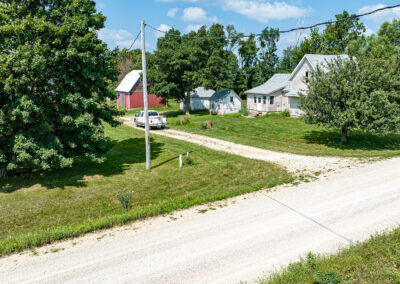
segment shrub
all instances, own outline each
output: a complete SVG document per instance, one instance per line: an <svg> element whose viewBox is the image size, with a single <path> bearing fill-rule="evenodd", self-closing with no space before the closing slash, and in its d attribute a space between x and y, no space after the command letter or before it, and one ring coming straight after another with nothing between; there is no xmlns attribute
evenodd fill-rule
<svg viewBox="0 0 400 284"><path fill-rule="evenodd" d="M179 125L186 125L190 124L190 119L186 117L180 117L179 120Z"/></svg>
<svg viewBox="0 0 400 284"><path fill-rule="evenodd" d="M188 165L193 165L194 163L192 159L188 156L186 156L185 164Z"/></svg>
<svg viewBox="0 0 400 284"><path fill-rule="evenodd" d="M128 211L130 209L130 205L132 197L133 192L127 192L126 188L121 191L119 192L118 193L116 196L118 200L119 200L124 211Z"/></svg>
<svg viewBox="0 0 400 284"><path fill-rule="evenodd" d="M289 110L287 109L283 111L282 110L281 115L284 117L290 117L291 115Z"/></svg>

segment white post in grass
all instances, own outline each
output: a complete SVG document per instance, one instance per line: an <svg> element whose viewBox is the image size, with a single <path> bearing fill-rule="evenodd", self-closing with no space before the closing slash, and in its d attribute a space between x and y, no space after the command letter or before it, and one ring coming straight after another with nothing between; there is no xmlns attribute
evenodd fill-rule
<svg viewBox="0 0 400 284"><path fill-rule="evenodd" d="M183 166L183 158L181 154L179 157L179 167L182 168Z"/></svg>
<svg viewBox="0 0 400 284"><path fill-rule="evenodd" d="M150 128L149 124L148 107L148 102L147 79L146 57L145 44L145 24L143 20L141 22L141 38L142 54L143 84L143 88L144 108L145 128L145 132L146 154L146 168L147 170L151 169L151 163L150 140Z"/></svg>

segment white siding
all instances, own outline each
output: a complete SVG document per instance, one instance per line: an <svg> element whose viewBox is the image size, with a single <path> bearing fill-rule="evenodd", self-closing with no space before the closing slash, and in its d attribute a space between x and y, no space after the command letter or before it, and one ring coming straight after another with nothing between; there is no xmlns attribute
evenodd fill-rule
<svg viewBox="0 0 400 284"><path fill-rule="evenodd" d="M307 71L310 77L312 73L312 71L311 67L306 59L302 65L298 70L291 81L290 82L290 89L298 93L307 93L308 88L305 82L306 74Z"/></svg>
<svg viewBox="0 0 400 284"><path fill-rule="evenodd" d="M237 97L234 95L227 95L222 101L216 102L210 102L215 105L214 106L214 113L221 115L240 112L241 106L241 100ZM231 102L231 97L233 97L233 102Z"/></svg>
<svg viewBox="0 0 400 284"><path fill-rule="evenodd" d="M256 111L264 113L271 112L279 112L283 110L288 108L289 103L287 97L283 96L282 91L278 91L270 95L248 95L247 98L247 107L248 111ZM270 103L271 101L270 102L272 95L274 98L273 104ZM256 97L256 103L254 103L254 97Z"/></svg>
<svg viewBox="0 0 400 284"><path fill-rule="evenodd" d="M191 111L202 110L208 110L210 107L210 103L209 98L191 98L191 104L190 102L191 107ZM184 110L184 104L182 101L180 104L180 109L183 110Z"/></svg>

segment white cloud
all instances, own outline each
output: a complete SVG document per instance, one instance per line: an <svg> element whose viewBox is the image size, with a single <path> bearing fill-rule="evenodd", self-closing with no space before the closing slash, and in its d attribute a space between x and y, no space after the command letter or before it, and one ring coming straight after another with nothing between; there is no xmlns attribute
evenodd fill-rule
<svg viewBox="0 0 400 284"><path fill-rule="evenodd" d="M364 17L367 19L377 22L389 21L393 19L394 18L399 18L400 16L400 8L393 8L395 9L390 9L381 11ZM359 14L369 12L378 9L386 7L388 5L382 4L375 4L377 5L365 6L361 8L357 11Z"/></svg>
<svg viewBox="0 0 400 284"><path fill-rule="evenodd" d="M375 31L368 27L368 26L364 27L366 28L366 31L363 33L367 36L369 36L375 33Z"/></svg>
<svg viewBox="0 0 400 284"><path fill-rule="evenodd" d="M192 25L188 25L185 29L186 32L188 33L192 31L196 31L197 32L203 25L200 24L196 25L190 24Z"/></svg>
<svg viewBox="0 0 400 284"><path fill-rule="evenodd" d="M173 17L171 18L175 17L179 10L178 8L172 8L168 10L167 15L169 17Z"/></svg>
<svg viewBox="0 0 400 284"><path fill-rule="evenodd" d="M163 24L161 24L157 29L164 32L168 32L171 28L170 26ZM165 34L161 32L157 31L155 31L155 34L154 32L156 38L158 38L164 36Z"/></svg>
<svg viewBox="0 0 400 284"><path fill-rule="evenodd" d="M103 9L106 7L106 4L102 2L97 2L96 4L98 8Z"/></svg>
<svg viewBox="0 0 400 284"><path fill-rule="evenodd" d="M289 4L285 2L278 2L278 1L271 3L267 1L263 0L220 0L221 8L224 10L229 10L247 16L248 18L256 20L262 23L265 23L272 19L276 19L280 20L287 19L293 19L300 18L310 14L314 11L311 7L307 8L301 8L294 5Z"/></svg>
<svg viewBox="0 0 400 284"><path fill-rule="evenodd" d="M183 21L188 22L218 22L218 21L217 17L208 17L207 14L202 8L198 7L188 7L190 8L186 8L183 12L183 16L182 17Z"/></svg>
<svg viewBox="0 0 400 284"><path fill-rule="evenodd" d="M129 48L133 42L135 38L135 36L131 33L125 30L119 29L121 30L115 30L104 28L98 31L98 37L112 47ZM133 48L139 48L140 46L140 37L136 42Z"/></svg>

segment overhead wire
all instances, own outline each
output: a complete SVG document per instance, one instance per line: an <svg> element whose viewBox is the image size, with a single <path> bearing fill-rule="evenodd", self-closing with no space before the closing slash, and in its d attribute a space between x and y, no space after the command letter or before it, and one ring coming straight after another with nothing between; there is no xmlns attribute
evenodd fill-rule
<svg viewBox="0 0 400 284"><path fill-rule="evenodd" d="M139 37L141 33L141 31L139 31L139 32L131 45L128 50L128 51L131 50L134 45Z"/></svg>
<svg viewBox="0 0 400 284"><path fill-rule="evenodd" d="M329 21L322 22L315 24L307 26L293 28L286 30L279 30L280 34L290 33L291 32L301 30L305 30L325 25L333 24L345 21L349 19L358 18L374 14L382 11L391 9L400 8L400 4L389 6L380 8L367 12L359 14L351 15L342 19L340 19ZM169 34L169 36L182 38L189 39L209 39L213 40L232 39L236 39L254 37L258 37L262 35L262 34L241 35L229 37L225 36L217 37L200 37L184 36ZM154 27L154 26L148 24L144 24L149 28L161 33L166 34L168 33L168 31L164 31Z"/></svg>

